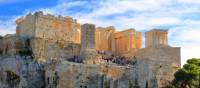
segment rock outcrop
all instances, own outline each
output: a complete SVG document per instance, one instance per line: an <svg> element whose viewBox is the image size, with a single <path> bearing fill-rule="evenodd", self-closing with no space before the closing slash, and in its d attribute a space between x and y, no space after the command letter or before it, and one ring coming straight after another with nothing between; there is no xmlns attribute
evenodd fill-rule
<svg viewBox="0 0 200 88"><path fill-rule="evenodd" d="M18 56L15 58L2 58L1 56L0 65L0 88L45 88L44 82L45 78L44 80L45 75L44 74L44 70L42 65L38 64L33 61L28 57L18 57Z"/></svg>
<svg viewBox="0 0 200 88"><path fill-rule="evenodd" d="M81 64L70 62L63 60L59 61L55 60L48 61L47 63L40 64L35 62L28 57L19 57L17 56L16 58L12 58L0 59L0 88L133 88L137 87L144 88L147 86L150 88L157 88L157 83L154 76L146 62L142 61L138 61L135 65L127 66L123 66L111 63L103 64L101 65Z"/></svg>

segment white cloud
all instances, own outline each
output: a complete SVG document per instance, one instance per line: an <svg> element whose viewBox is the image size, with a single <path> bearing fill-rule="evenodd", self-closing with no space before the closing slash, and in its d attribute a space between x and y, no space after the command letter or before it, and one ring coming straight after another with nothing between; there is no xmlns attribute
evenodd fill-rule
<svg viewBox="0 0 200 88"><path fill-rule="evenodd" d="M5 36L3 35L10 34L14 34L15 32L16 27L15 22L16 19L20 17L18 16L14 16L9 19L5 20L0 20L0 35Z"/></svg>
<svg viewBox="0 0 200 88"><path fill-rule="evenodd" d="M200 1L198 0L176 0L181 3L194 4L200 4Z"/></svg>
<svg viewBox="0 0 200 88"><path fill-rule="evenodd" d="M2 29L0 29L0 35L4 35L3 36L7 34L14 34L16 32L14 30Z"/></svg>
<svg viewBox="0 0 200 88"><path fill-rule="evenodd" d="M181 24L181 20L173 17L174 18L170 17L163 17L161 18L152 18L149 22L150 25L154 25L158 26L161 25L159 26L168 25L176 25Z"/></svg>
<svg viewBox="0 0 200 88"><path fill-rule="evenodd" d="M171 43L173 46L177 46L181 47L182 65L186 63L187 59L194 58L200 58L200 34L199 36L200 32L200 19L199 21L197 20L189 20L187 19L181 22L183 23L179 26L172 28L169 32L170 37L169 35L169 37L171 41Z"/></svg>

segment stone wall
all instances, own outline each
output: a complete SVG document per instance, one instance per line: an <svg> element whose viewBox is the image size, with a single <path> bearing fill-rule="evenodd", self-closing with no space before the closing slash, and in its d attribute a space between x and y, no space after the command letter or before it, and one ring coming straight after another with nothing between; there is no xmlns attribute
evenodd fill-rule
<svg viewBox="0 0 200 88"><path fill-rule="evenodd" d="M181 65L180 64L181 57L180 56L180 48L178 47L174 47L164 46L166 47L161 47L157 48L151 47L144 48L139 50L134 54L137 59L147 60L149 65L150 70L152 71L156 78L159 88L162 87L166 86L168 83L174 79L174 74L178 69Z"/></svg>
<svg viewBox="0 0 200 88"><path fill-rule="evenodd" d="M21 37L14 35L6 35L2 40L2 45L3 55L12 56L14 56L18 54L25 49L25 43L24 39L21 38Z"/></svg>
<svg viewBox="0 0 200 88"><path fill-rule="evenodd" d="M31 14L26 15L28 16L22 17L16 20L17 27L16 28L16 35L20 36L21 37L30 38L35 36L35 30L36 20L36 16Z"/></svg>
<svg viewBox="0 0 200 88"><path fill-rule="evenodd" d="M31 13L24 17L20 18L16 21L17 25L16 31L16 35L22 38L31 40L31 48L33 51L34 56L36 59L40 59L44 60L48 58L51 58L70 57L74 55L78 55L80 54L76 54L80 52L80 25L76 20L71 18L72 17L55 16L47 14L48 15L46 15L41 12L37 12L33 14L31 14Z"/></svg>
<svg viewBox="0 0 200 88"><path fill-rule="evenodd" d="M96 53L96 47L95 43L96 45L95 40L95 25L91 24L83 24L81 27L81 53L80 53L82 58L86 59L90 59L88 58L92 59L93 58L94 60L94 57L93 57Z"/></svg>
<svg viewBox="0 0 200 88"><path fill-rule="evenodd" d="M51 40L49 40L41 38L34 38L32 39L31 40L31 46L33 51L34 57L36 60L44 62L47 60L52 59L57 59L70 58L74 56L78 56L80 53L80 44L67 41Z"/></svg>
<svg viewBox="0 0 200 88"><path fill-rule="evenodd" d="M31 13L24 17L20 18L16 21L17 25L16 31L17 35L19 35L28 38L34 37L43 38L54 40L59 40L70 41L76 43L80 43L80 25L76 20L71 18L72 17L64 17L60 16L56 17L52 15L46 14L48 15L45 15L41 12L37 12L33 14L31 14Z"/></svg>
<svg viewBox="0 0 200 88"><path fill-rule="evenodd" d="M35 32L36 32L35 37L51 39L52 40L57 40L70 41L76 43L80 43L80 24L75 21L77 20L75 20L70 17L66 17L58 16L60 17L55 17L52 15L44 15L41 13L42 14L38 14L37 17Z"/></svg>

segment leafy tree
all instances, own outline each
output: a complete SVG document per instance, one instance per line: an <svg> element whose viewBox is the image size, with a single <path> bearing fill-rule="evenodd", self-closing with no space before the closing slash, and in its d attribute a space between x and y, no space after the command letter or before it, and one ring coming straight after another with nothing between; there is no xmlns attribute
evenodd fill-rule
<svg viewBox="0 0 200 88"><path fill-rule="evenodd" d="M200 88L200 59L196 58L191 58L193 59L190 59L186 62L188 63L184 65L183 68L179 69L175 74L175 76L174 74L175 78L172 83L172 84L169 85L165 88L180 88L178 87L182 88L186 88L186 86L189 86L191 88Z"/></svg>

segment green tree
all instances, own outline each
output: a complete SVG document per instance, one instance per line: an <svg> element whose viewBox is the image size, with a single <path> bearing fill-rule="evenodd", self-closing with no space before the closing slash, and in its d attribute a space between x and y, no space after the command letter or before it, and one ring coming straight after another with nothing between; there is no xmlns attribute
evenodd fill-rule
<svg viewBox="0 0 200 88"><path fill-rule="evenodd" d="M179 69L175 74L175 76L174 74L175 78L172 83L173 84L168 85L167 88L179 87L184 88L187 86L189 86L191 88L200 88L200 59L196 58L191 58L193 59L190 59L186 62L188 63L184 65L183 68Z"/></svg>

